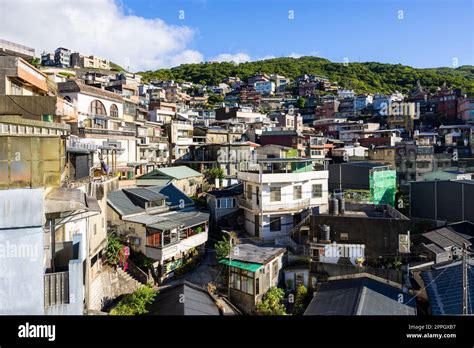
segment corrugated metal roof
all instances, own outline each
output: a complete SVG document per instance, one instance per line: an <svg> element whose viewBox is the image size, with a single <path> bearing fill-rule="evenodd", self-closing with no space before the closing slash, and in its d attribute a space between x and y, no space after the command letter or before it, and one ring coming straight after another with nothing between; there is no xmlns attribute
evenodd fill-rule
<svg viewBox="0 0 474 348"><path fill-rule="evenodd" d="M132 187L134 188L125 188L122 190L126 193L129 193L137 196L149 201L153 201L161 199L165 199L166 197L160 193L156 191L148 189L149 188L136 187Z"/></svg>
<svg viewBox="0 0 474 348"><path fill-rule="evenodd" d="M150 314L155 315L220 315L219 309L213 299L206 290L201 288L194 284L187 282L183 282L161 290L153 304L150 307ZM182 300L184 297L185 301Z"/></svg>
<svg viewBox="0 0 474 348"><path fill-rule="evenodd" d="M399 289L367 277L332 281L323 284L312 300L304 315L415 315L415 301L406 293L404 293ZM402 294L403 303L398 302L400 294Z"/></svg>
<svg viewBox="0 0 474 348"><path fill-rule="evenodd" d="M107 196L107 200L108 204L112 206L119 214L123 216L135 214L140 213L145 210L137 204L131 201L130 199L123 190L116 190L118 191L109 192Z"/></svg>
<svg viewBox="0 0 474 348"><path fill-rule="evenodd" d="M465 242L469 247L472 243L457 233L451 230L450 227L443 227L436 230L425 233L422 235L426 238L442 248L446 248L454 246L461 248Z"/></svg>
<svg viewBox="0 0 474 348"><path fill-rule="evenodd" d="M448 252L434 243L430 243L432 244L428 244L424 246L431 251L436 254L440 254Z"/></svg>
<svg viewBox="0 0 474 348"><path fill-rule="evenodd" d="M462 262L451 263L451 264L427 271L421 273L423 280L425 284L432 315L458 315L462 314ZM474 260L468 260L469 265L468 270L468 297L474 300ZM474 315L474 305L473 301L468 301L468 312Z"/></svg>
<svg viewBox="0 0 474 348"><path fill-rule="evenodd" d="M156 186L133 188L126 188L115 191L109 193L107 199L109 205L113 208L122 216L137 214L145 212L144 202L153 201L165 198L167 207L182 209L194 205L194 201L172 184L169 184L165 186ZM180 206L182 202L185 206Z"/></svg>

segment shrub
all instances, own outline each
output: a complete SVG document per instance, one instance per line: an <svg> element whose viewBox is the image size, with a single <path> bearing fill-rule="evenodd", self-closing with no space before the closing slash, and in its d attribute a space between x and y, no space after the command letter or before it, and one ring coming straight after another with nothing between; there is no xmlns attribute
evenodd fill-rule
<svg viewBox="0 0 474 348"><path fill-rule="evenodd" d="M296 290L295 300L295 304L293 310L293 314L296 315L302 315L304 312L307 306L309 301L307 288L303 285L299 285Z"/></svg>
<svg viewBox="0 0 474 348"><path fill-rule="evenodd" d="M258 303L256 307L256 313L259 315L286 315L286 311L285 306L282 302L285 294L284 290L276 287L271 287L268 291L264 296L261 302Z"/></svg>
<svg viewBox="0 0 474 348"><path fill-rule="evenodd" d="M148 305L152 303L155 297L158 293L158 291L154 290L149 286L142 286L135 291L134 293L128 294L110 311L110 315L139 315L148 313Z"/></svg>

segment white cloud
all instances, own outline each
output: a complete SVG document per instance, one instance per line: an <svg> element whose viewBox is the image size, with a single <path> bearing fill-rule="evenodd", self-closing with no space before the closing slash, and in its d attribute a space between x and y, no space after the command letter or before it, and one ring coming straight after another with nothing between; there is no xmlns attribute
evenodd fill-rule
<svg viewBox="0 0 474 348"><path fill-rule="evenodd" d="M259 57L256 59L257 61L264 60L273 59L277 57L273 55L264 55L266 56Z"/></svg>
<svg viewBox="0 0 474 348"><path fill-rule="evenodd" d="M129 65L132 71L152 69L175 66L184 63L197 63L204 60L201 53L190 49L189 45L195 34L194 30L185 26L169 25L159 18L147 19L135 15L128 9L113 0L78 0L74 1L56 0L2 0L0 15L0 31L2 38L35 48L38 56L43 50L51 51L60 46L85 54L94 54L112 61L122 66Z"/></svg>
<svg viewBox="0 0 474 348"><path fill-rule="evenodd" d="M293 52L294 53L292 53L287 57L295 58L299 58L303 56L303 55Z"/></svg>
<svg viewBox="0 0 474 348"><path fill-rule="evenodd" d="M249 55L245 53L235 53L237 54L222 53L217 56L210 59L210 61L221 62L234 62L237 64L250 61L251 59Z"/></svg>

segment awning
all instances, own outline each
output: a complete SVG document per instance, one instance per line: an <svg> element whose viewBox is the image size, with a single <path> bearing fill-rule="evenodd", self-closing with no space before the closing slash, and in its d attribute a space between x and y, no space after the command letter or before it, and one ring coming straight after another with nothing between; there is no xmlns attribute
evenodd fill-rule
<svg viewBox="0 0 474 348"><path fill-rule="evenodd" d="M223 259L219 261L219 263L245 270L252 272L255 272L263 266L262 264L249 263L235 260L233 260Z"/></svg>
<svg viewBox="0 0 474 348"><path fill-rule="evenodd" d="M50 191L45 198L45 213L58 213L84 210L90 212L101 212L100 206L95 198L87 195L82 191L78 189L66 188L55 188Z"/></svg>

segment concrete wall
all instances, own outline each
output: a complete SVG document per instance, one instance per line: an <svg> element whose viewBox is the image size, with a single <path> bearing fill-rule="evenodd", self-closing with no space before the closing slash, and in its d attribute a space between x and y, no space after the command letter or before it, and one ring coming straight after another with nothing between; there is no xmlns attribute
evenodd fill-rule
<svg viewBox="0 0 474 348"><path fill-rule="evenodd" d="M466 220L474 222L474 180L461 182L453 181L437 181L412 183L410 191L411 192L410 201L410 213L411 217L415 218L435 220L444 220L448 222L456 222Z"/></svg>
<svg viewBox="0 0 474 348"><path fill-rule="evenodd" d="M399 234L406 234L410 227L410 220L401 220L385 218L369 218L349 216L315 215L311 215L311 235L315 237L319 237L319 225L324 224L330 226L330 236L332 241L345 243L366 244L365 252L367 256L372 256L388 254L396 254L399 246ZM344 241L340 239L342 233L348 233L349 241Z"/></svg>
<svg viewBox="0 0 474 348"><path fill-rule="evenodd" d="M40 315L44 314L44 238L43 225L44 221L43 204L43 189L13 189L0 191L0 314L15 315Z"/></svg>
<svg viewBox="0 0 474 348"><path fill-rule="evenodd" d="M18 96L14 95L12 96L0 96L0 114L20 115L24 118L42 121L42 117L39 115L54 115L58 113L56 111L57 97L49 96Z"/></svg>

